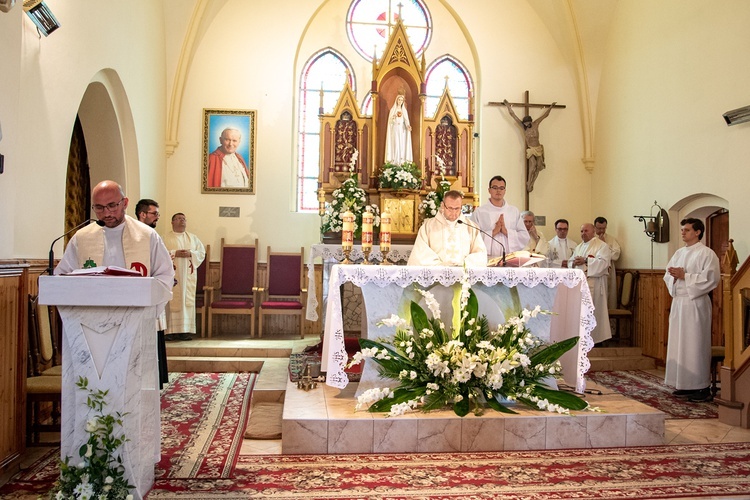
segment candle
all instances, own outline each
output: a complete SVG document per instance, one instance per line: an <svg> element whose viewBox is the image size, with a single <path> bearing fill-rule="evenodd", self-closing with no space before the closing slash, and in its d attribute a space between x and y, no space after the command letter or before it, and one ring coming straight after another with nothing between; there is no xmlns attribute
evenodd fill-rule
<svg viewBox="0 0 750 500"><path fill-rule="evenodd" d="M390 250L391 242L391 223L392 221L390 213L385 211L381 213L380 235L379 242L380 249L381 251L385 249Z"/></svg>
<svg viewBox="0 0 750 500"><path fill-rule="evenodd" d="M342 216L342 248L351 250L353 246L354 220L354 214L350 211L346 211Z"/></svg>
<svg viewBox="0 0 750 500"><path fill-rule="evenodd" d="M371 249L373 245L373 229L374 215L369 211L364 211L362 218L362 250Z"/></svg>

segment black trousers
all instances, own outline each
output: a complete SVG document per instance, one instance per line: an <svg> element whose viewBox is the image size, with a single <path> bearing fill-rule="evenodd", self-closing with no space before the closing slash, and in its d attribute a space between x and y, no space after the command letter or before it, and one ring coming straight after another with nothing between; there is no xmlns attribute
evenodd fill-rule
<svg viewBox="0 0 750 500"><path fill-rule="evenodd" d="M165 334L164 330L157 331L157 354L158 358L159 380L160 389L162 389L164 385L168 383L168 373L166 349Z"/></svg>

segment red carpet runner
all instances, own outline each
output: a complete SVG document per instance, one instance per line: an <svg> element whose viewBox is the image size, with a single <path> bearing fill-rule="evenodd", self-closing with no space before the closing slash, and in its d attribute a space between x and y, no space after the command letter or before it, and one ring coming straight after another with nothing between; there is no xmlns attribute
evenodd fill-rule
<svg viewBox="0 0 750 500"><path fill-rule="evenodd" d="M637 370L633 371L604 371L587 373L586 377L621 394L668 414L668 418L685 419L702 419L718 417L718 408L716 404L711 402L694 403L674 396L672 394L673 389L665 385L663 379L645 371Z"/></svg>
<svg viewBox="0 0 750 500"><path fill-rule="evenodd" d="M172 373L171 383L162 395L162 460L156 467L156 478L228 478L236 465L249 414L250 397L257 377L257 373ZM37 498L31 493L44 494L49 490L59 474L57 462L59 458L59 448L55 448L0 489L0 498Z"/></svg>

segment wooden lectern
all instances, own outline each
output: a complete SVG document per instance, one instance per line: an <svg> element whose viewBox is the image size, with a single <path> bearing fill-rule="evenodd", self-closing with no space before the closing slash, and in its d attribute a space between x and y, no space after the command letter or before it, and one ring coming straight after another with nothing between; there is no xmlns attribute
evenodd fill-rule
<svg viewBox="0 0 750 500"><path fill-rule="evenodd" d="M132 495L137 499L142 499L154 484L154 464L160 460L160 400L156 345L157 341L156 326L157 306L170 300L171 294L162 283L153 278L105 276L41 276L39 284L39 303L57 306L63 321L63 363L61 449L61 457L71 456L73 463L80 463L79 448L88 441L85 424L95 413L86 406L87 394L75 385L80 376L87 378L91 389L109 390L104 414L124 413L123 431L128 439L120 451L127 481L136 486Z"/></svg>

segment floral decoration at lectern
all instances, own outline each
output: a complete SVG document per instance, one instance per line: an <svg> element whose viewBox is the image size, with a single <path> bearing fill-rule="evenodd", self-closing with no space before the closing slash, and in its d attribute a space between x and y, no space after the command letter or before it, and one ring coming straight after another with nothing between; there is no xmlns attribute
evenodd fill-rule
<svg viewBox="0 0 750 500"><path fill-rule="evenodd" d="M396 416L417 408L423 411L437 410L450 405L458 416L466 416L471 409L478 415L487 407L505 413L517 413L505 405L517 401L535 409L567 414L572 410L589 409L587 402L574 394L551 388L547 385L550 379L561 373L560 356L577 344L578 336L547 346L526 328L527 321L539 314L548 314L537 306L533 311L525 310L491 331L486 318L478 315L478 300L465 280L461 288L456 290L453 299L454 311L452 332L440 321L440 305L429 291L419 290L432 314L432 320L416 302L411 302L411 322L394 315L382 321L384 325L397 327L393 338L376 340L360 339L361 352L355 354L351 366L369 357L377 364L381 377L399 380L399 385L395 389L377 388L366 391L358 398L357 410L369 405L369 412L388 412L389 416Z"/></svg>

